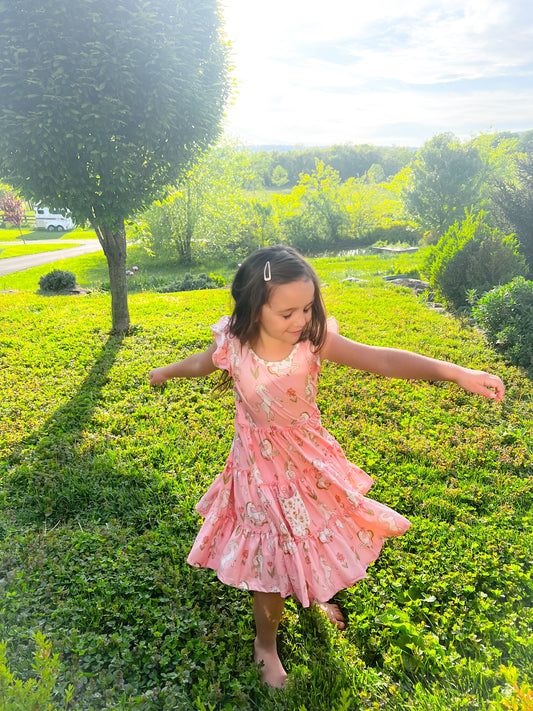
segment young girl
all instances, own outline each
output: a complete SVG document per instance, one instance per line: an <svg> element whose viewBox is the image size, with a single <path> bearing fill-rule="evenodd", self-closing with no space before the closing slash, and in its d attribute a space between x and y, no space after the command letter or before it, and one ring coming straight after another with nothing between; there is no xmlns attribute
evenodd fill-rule
<svg viewBox="0 0 533 711"><path fill-rule="evenodd" d="M219 368L233 380L235 399L235 435L225 467L198 504L197 511L205 519L188 558L189 564L215 569L221 582L253 592L255 626L254 659L262 668L262 681L273 687L282 687L287 677L277 653L276 637L286 598L294 595L304 607L316 604L340 630L345 626L339 607L329 601L338 592L366 576L366 567L377 558L386 538L403 534L410 526L409 521L391 509L364 496L372 484L370 477L346 458L339 444L322 426L316 403L317 377L324 359L391 378L453 381L467 390L498 401L504 396L504 386L498 377L401 350L364 345L338 335L335 319L327 319L317 276L311 267L293 248L278 246L259 249L242 264L233 280L232 293L235 304L233 314L212 326L215 340L205 351L149 373L150 384L159 385L174 377L204 377Z"/></svg>

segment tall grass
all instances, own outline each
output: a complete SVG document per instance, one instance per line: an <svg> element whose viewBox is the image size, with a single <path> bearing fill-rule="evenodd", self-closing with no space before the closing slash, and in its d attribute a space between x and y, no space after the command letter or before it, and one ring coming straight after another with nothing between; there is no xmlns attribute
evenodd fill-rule
<svg viewBox="0 0 533 711"><path fill-rule="evenodd" d="M291 677L287 690L273 692L261 686L252 659L253 622L249 595L223 586L210 571L190 569L184 560L200 523L193 506L222 466L232 440L232 397L212 398L212 379L173 382L159 390L149 389L146 374L151 367L175 360L210 343L209 325L230 309L228 291L132 295L129 300L134 328L123 338L108 336L110 301L107 295L46 298L27 292L0 294L1 417L0 424L0 639L7 641L7 660L20 679L33 677L34 631L44 633L61 661L54 690L58 710L97 711L104 709L245 709L305 711L376 709L417 711L526 709L533 646L531 597L532 403L531 382L520 371L505 366L490 353L480 335L375 277L383 261L318 260L328 310L338 318L342 333L357 340L411 349L499 373L507 384L507 399L499 405L466 394L453 385L391 381L325 363L318 397L325 423L352 458L376 478L370 495L403 512L414 524L406 536L388 543L366 579L338 597L348 621L347 631L338 633L316 612L290 602L282 622L280 652ZM352 272L368 280L361 284L340 281ZM69 684L73 700L63 701Z"/></svg>

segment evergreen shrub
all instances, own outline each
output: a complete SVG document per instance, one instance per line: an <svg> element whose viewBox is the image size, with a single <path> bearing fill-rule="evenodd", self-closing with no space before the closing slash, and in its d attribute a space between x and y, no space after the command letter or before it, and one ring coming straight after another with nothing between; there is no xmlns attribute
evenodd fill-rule
<svg viewBox="0 0 533 711"><path fill-rule="evenodd" d="M39 283L40 289L43 291L59 292L65 290L73 289L76 285L76 277L72 272L64 270L55 270L39 278Z"/></svg>
<svg viewBox="0 0 533 711"><path fill-rule="evenodd" d="M491 346L498 350L509 363L529 368L533 365L533 281L527 281L522 277L517 277L510 283L493 289L479 300L473 310L473 315L477 325L483 330Z"/></svg>
<svg viewBox="0 0 533 711"><path fill-rule="evenodd" d="M475 292L482 294L501 284L509 283L514 277L526 275L528 271L524 257L518 252L518 244L513 236L504 236L497 230L492 230L483 220L482 212L477 217L468 212L461 223L456 222L439 241L430 253L426 266L431 286L441 299L456 310L468 308L469 293Z"/></svg>

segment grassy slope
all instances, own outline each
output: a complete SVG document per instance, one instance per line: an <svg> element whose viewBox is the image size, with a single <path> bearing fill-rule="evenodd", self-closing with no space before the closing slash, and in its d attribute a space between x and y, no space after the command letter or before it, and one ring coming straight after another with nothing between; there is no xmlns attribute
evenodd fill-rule
<svg viewBox="0 0 533 711"><path fill-rule="evenodd" d="M360 709L417 710L499 708L505 678L499 667L515 665L526 680L532 653L531 566L532 417L530 380L494 360L476 334L462 328L450 317L432 312L408 293L371 279L366 286L338 283L346 274L366 275L364 260L340 260L334 263L316 262L326 283L325 300L345 335L370 342L408 348L501 373L509 390L506 402L495 406L448 385L388 381L325 364L319 396L324 422L352 458L376 477L371 495L403 512L414 524L406 536L388 543L367 579L338 597L350 622L346 634L335 634L316 613L290 604L282 624L281 652L293 680L287 691L275 693L262 688L250 663L253 626L248 595L222 586L210 572L190 570L184 559L199 524L193 506L223 463L231 441L232 407L230 397L210 399L211 380L177 381L156 392L147 387L146 370L205 346L210 338L208 326L229 309L227 291L131 296L133 333L121 340L107 336L110 305L108 296L43 298L29 293L1 294L1 418L0 579L2 598L0 637L8 640L12 671L28 676L33 648L30 635L41 627L63 659L57 691L74 684L74 709L284 709L288 710Z"/></svg>

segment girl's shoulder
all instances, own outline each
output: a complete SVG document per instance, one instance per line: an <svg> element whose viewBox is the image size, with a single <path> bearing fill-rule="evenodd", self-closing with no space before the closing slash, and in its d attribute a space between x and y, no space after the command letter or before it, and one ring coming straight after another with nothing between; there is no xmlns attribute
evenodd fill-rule
<svg viewBox="0 0 533 711"><path fill-rule="evenodd" d="M225 315L220 318L216 323L210 326L211 329L214 335L228 335L229 324L231 316Z"/></svg>
<svg viewBox="0 0 533 711"><path fill-rule="evenodd" d="M210 326L216 345L216 349L213 355L213 361L217 368L227 370L233 376L233 371L236 361L237 351L241 351L238 339L229 333L230 316L223 316L219 321Z"/></svg>
<svg viewBox="0 0 533 711"><path fill-rule="evenodd" d="M327 331L329 332L338 334L339 332L339 324L335 317L331 316L329 317L328 317L326 321Z"/></svg>

